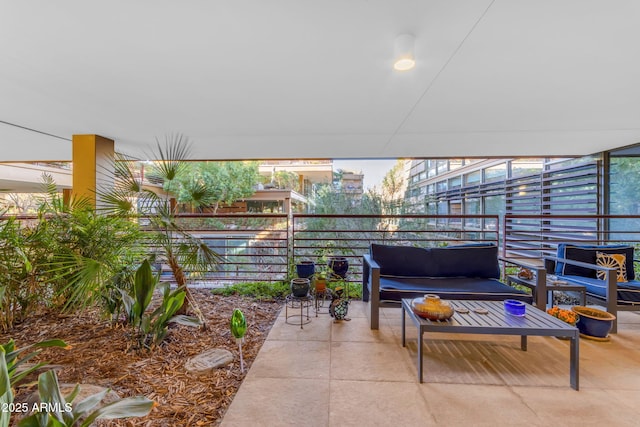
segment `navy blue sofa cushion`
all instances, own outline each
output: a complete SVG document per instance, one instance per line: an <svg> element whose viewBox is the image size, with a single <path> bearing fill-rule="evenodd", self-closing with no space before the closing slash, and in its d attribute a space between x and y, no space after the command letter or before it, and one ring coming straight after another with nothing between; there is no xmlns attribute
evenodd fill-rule
<svg viewBox="0 0 640 427"><path fill-rule="evenodd" d="M421 297L428 293L433 293L438 295L443 299L488 300L516 299L531 304L533 300L532 296L502 283L495 279L451 277L447 278L416 278L380 277L380 300L398 301L403 298L416 298Z"/></svg>
<svg viewBox="0 0 640 427"><path fill-rule="evenodd" d="M578 261L591 264L596 264L596 253L601 252L609 254L624 254L626 258L627 279L632 282L635 278L633 261L634 255L634 247L623 245L581 245L562 243L557 246L557 257ZM579 276L596 279L597 270L564 263L560 261L556 263L555 274L566 276Z"/></svg>
<svg viewBox="0 0 640 427"><path fill-rule="evenodd" d="M380 275L403 276L427 276L429 271L433 269L430 266L430 261L424 248L401 246L396 246L375 244L371 244L370 249L371 257L380 265Z"/></svg>
<svg viewBox="0 0 640 427"><path fill-rule="evenodd" d="M607 284L605 281L595 278L572 275L564 275L558 277L569 282L584 285L588 294L594 295L606 300L606 290ZM634 281L636 280L617 284L617 303L620 305L636 305L640 304L640 281Z"/></svg>
<svg viewBox="0 0 640 427"><path fill-rule="evenodd" d="M496 245L460 245L441 248L433 248L427 249L434 265L432 271L425 276L438 277L460 277L483 278L500 278L500 270L498 262L498 249Z"/></svg>
<svg viewBox="0 0 640 427"><path fill-rule="evenodd" d="M485 278L500 278L500 271L498 260L498 249L496 245L484 244L461 245L442 248L424 248L371 244L370 252L372 257L380 266L381 276L411 277L462 277Z"/></svg>

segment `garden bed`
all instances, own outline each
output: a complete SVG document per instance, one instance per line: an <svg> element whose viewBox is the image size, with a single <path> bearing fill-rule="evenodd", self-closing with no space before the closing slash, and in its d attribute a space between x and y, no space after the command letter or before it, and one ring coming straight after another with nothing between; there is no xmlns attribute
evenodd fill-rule
<svg viewBox="0 0 640 427"><path fill-rule="evenodd" d="M120 325L112 326L108 320L102 320L95 309L72 315L61 315L56 312L45 312L32 315L24 323L17 325L11 333L0 336L2 343L13 337L19 346L53 338L63 339L74 348L69 350L49 349L42 353L44 359L57 366L60 383L88 383L110 388L123 397L144 395L158 403L148 417L105 421L103 425L118 426L211 426L219 424L264 341L282 305L280 302L255 300L239 296L216 296L205 290L192 290L207 321L207 332L185 326L172 326L164 343L154 351L140 352L130 348L129 329ZM185 373L184 363L190 358L212 347L225 348L237 356L233 363L208 375L199 377ZM245 315L248 327L243 346L245 373L241 374L237 355L238 347L230 332L229 323L234 308L240 308ZM35 390L36 386L18 388L15 401L23 400Z"/></svg>

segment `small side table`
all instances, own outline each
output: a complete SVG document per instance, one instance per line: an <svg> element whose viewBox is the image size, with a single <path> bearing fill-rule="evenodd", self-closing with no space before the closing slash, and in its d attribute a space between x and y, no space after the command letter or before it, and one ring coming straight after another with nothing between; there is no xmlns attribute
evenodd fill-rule
<svg viewBox="0 0 640 427"><path fill-rule="evenodd" d="M304 324L310 323L311 319L309 315L309 309L312 305L315 299L309 294L303 297L299 297L289 294L285 299L285 323L290 324L299 324L302 330ZM300 314L293 314L289 315L288 312L289 309L296 310L300 310ZM289 321L289 319L297 319L299 316L299 323L297 321L294 323ZM306 321L305 319L304 310L306 307Z"/></svg>
<svg viewBox="0 0 640 427"><path fill-rule="evenodd" d="M580 293L580 304L584 306L586 303L586 287L583 285L554 280L547 278L546 286L548 295L547 300L547 307L549 304L553 305L553 292L558 291L571 291ZM535 291L536 284L535 279L525 279L521 278L516 275L507 275L507 284L511 285L513 283L521 285ZM535 292L532 293L535 297Z"/></svg>

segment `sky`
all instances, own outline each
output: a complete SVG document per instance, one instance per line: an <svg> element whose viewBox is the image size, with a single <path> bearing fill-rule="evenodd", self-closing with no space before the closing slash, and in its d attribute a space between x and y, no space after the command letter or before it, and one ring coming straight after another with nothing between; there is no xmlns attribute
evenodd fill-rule
<svg viewBox="0 0 640 427"><path fill-rule="evenodd" d="M334 159L333 164L334 171L340 169L356 173L362 172L364 175L364 181L363 183L365 191L374 187L375 185L380 190L382 181L387 172L396 164L397 160L395 159L371 159L367 160L359 159Z"/></svg>

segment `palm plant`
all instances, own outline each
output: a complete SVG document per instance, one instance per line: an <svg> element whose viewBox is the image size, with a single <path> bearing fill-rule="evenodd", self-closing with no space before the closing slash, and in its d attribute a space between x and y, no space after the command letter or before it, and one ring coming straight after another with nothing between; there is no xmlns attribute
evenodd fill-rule
<svg viewBox="0 0 640 427"><path fill-rule="evenodd" d="M217 269L222 258L200 239L183 229L177 221L176 208L173 197L178 189L178 179L185 170L190 150L190 145L187 139L180 135L167 135L163 144L157 139L155 150L148 156L154 160L148 167L147 177L163 183L163 188L154 191L144 187L143 177L134 173L133 166L137 163L132 159L121 155L114 159L114 168L116 175L115 185L111 188L99 193L105 211L121 216L146 218L149 222L148 247L154 248L157 262L168 265L179 288L184 289L186 295L185 304L178 313L183 314L191 308L204 324L204 320L188 287L188 279L199 273Z"/></svg>
<svg viewBox="0 0 640 427"><path fill-rule="evenodd" d="M56 191L52 181L45 180L48 196L41 204L38 237L33 246L33 250L44 250L49 254L46 262L40 263L39 278L47 282L58 305L62 305L67 309L82 307L104 300L108 287L121 273L126 266L136 263L143 257L139 227L128 219L119 216L101 215L93 209L85 199L77 199L66 205Z"/></svg>

